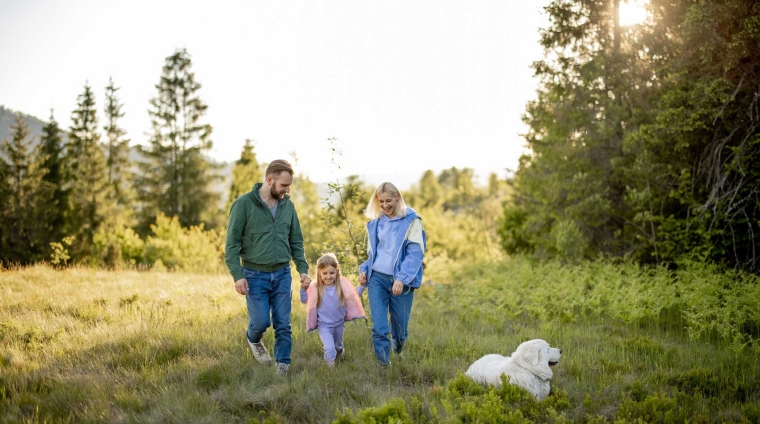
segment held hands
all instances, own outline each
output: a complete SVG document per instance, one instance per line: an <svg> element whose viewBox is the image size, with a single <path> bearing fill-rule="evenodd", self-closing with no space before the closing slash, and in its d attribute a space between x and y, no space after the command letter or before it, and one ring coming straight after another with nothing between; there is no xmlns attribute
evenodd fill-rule
<svg viewBox="0 0 760 424"><path fill-rule="evenodd" d="M238 294L243 295L247 295L248 286L247 283L247 279L243 278L238 280L235 283L235 288Z"/></svg>
<svg viewBox="0 0 760 424"><path fill-rule="evenodd" d="M367 282L366 273L363 272L359 275L358 280L359 284L363 286L367 284Z"/></svg>
<svg viewBox="0 0 760 424"><path fill-rule="evenodd" d="M304 274L300 274L301 278L300 280L301 284L301 289L305 290L308 289L309 285L311 284L311 280L308 274L302 273Z"/></svg>

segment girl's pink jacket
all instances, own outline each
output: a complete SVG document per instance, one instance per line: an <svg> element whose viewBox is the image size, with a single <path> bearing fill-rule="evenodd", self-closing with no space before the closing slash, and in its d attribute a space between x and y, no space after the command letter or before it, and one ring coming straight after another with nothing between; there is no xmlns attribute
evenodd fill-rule
<svg viewBox="0 0 760 424"><path fill-rule="evenodd" d="M366 314L356 289L346 277L341 276L340 280L341 288L345 298L346 314L345 321L350 321L358 319L366 319ZM307 331L311 331L317 329L317 282L312 282L307 289L306 318Z"/></svg>

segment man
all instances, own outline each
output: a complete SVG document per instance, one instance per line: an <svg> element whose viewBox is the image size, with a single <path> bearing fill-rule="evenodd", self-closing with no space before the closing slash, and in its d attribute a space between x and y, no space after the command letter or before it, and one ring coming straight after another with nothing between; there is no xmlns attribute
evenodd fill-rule
<svg viewBox="0 0 760 424"><path fill-rule="evenodd" d="M256 183L251 192L241 196L233 202L230 212L225 252L225 261L235 281L235 290L246 298L249 321L246 337L255 359L261 364L269 364L273 361L261 340L270 323L270 315L275 334L274 352L277 374L286 375L289 366L292 343L290 316L291 312L291 286L292 282L290 260L293 260L300 275L301 283L310 282L304 251L303 236L294 206L288 195L293 181L293 168L286 160L273 160L267 168L264 183Z"/></svg>

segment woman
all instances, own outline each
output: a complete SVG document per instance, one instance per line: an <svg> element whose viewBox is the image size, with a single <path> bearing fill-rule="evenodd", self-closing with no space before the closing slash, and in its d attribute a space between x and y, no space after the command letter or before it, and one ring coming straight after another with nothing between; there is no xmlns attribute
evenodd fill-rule
<svg viewBox="0 0 760 424"><path fill-rule="evenodd" d="M390 350L401 355L408 333L408 327L415 289L421 285L426 237L421 219L413 209L407 206L397 188L388 181L378 186L368 204L365 215L372 220L367 223L368 242L368 258L359 268L359 284L368 284L368 291L373 323L373 344L376 357L381 366L390 366ZM390 314L390 327L387 315Z"/></svg>

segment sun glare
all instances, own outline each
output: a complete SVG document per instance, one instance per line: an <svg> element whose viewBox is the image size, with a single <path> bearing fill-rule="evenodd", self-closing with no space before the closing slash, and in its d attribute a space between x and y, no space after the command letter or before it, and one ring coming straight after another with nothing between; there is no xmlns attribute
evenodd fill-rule
<svg viewBox="0 0 760 424"><path fill-rule="evenodd" d="M641 0L629 0L627 1L621 1L619 8L619 22L621 26L627 26L639 24L645 21L647 17L646 2Z"/></svg>

